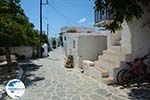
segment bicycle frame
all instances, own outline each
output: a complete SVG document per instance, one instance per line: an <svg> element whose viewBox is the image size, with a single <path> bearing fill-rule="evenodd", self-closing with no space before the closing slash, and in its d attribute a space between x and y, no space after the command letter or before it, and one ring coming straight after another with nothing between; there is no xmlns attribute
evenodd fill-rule
<svg viewBox="0 0 150 100"><path fill-rule="evenodd" d="M148 58L150 58L150 55L145 55L145 56L141 58L137 58L135 59L131 62L126 62L126 63L129 67L130 68L125 68L121 70L117 73L117 80L118 84L125 86L129 86L131 84L135 82L139 84L143 81L143 82L146 81L150 80L150 70L147 74L147 69L150 69L145 63L144 60Z"/></svg>
<svg viewBox="0 0 150 100"><path fill-rule="evenodd" d="M142 70L143 70L142 66L147 64L144 63L144 60L150 57L149 55L145 55L144 57L140 58L133 59L135 60L132 62L127 62L126 64L130 66L131 70L129 69L131 71L135 74L140 75L142 74Z"/></svg>

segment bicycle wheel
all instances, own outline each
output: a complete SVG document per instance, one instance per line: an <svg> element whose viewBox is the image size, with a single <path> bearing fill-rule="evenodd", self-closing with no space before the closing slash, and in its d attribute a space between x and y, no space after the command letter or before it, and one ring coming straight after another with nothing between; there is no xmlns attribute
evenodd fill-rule
<svg viewBox="0 0 150 100"><path fill-rule="evenodd" d="M120 85L125 86L130 86L133 82L133 77L134 75L131 71L127 70L123 72L121 77L122 81L122 84Z"/></svg>
<svg viewBox="0 0 150 100"><path fill-rule="evenodd" d="M122 81L123 82L121 77L123 76L121 75L129 69L123 69L119 71L117 75L117 83L120 85L122 85Z"/></svg>

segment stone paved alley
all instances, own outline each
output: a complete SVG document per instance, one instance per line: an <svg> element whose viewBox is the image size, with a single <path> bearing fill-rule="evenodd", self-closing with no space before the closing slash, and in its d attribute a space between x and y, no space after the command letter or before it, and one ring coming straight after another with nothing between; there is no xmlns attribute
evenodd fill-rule
<svg viewBox="0 0 150 100"><path fill-rule="evenodd" d="M68 70L63 66L64 60L64 58L63 53L61 48L58 49L50 53L50 56L47 58L35 60L32 61L35 65L39 65L39 68L35 70L30 71L28 74L28 80L32 80L31 83L33 84L26 84L26 91L24 95L20 98L15 100L130 100L150 100L150 96L148 95L149 91L147 89L147 95L146 92L143 94L142 90L136 89L120 89L120 87L116 86L107 86L104 84L90 78L82 74L75 70ZM9 100L13 100L7 97L6 99Z"/></svg>

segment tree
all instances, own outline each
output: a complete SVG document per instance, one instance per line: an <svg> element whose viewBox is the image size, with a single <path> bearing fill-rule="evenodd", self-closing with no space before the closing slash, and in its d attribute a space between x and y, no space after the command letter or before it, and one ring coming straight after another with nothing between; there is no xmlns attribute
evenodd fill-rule
<svg viewBox="0 0 150 100"><path fill-rule="evenodd" d="M48 45L48 38L46 34L42 34L41 37L41 42L43 43L47 43Z"/></svg>
<svg viewBox="0 0 150 100"><path fill-rule="evenodd" d="M141 18L144 13L143 7L146 8L144 7L150 8L150 1L148 0L94 0L95 2L95 10L100 11L98 10L103 10L107 8L109 8L110 9L113 16L113 21L109 24L108 24L105 26L106 28L111 30L111 31L115 32L115 30L120 30L122 28L122 24L125 19L127 22L131 22L134 18L138 19Z"/></svg>
<svg viewBox="0 0 150 100"><path fill-rule="evenodd" d="M39 45L40 43L40 37L37 31L35 30L34 29L34 25L31 23L29 21L26 15L25 15L23 10L20 5L20 0L0 0L0 33L0 46L6 47L6 57L9 64L11 62L10 55L10 51L9 47L12 46L29 45Z"/></svg>
<svg viewBox="0 0 150 100"><path fill-rule="evenodd" d="M56 38L54 37L50 38L52 39L52 48L56 49Z"/></svg>

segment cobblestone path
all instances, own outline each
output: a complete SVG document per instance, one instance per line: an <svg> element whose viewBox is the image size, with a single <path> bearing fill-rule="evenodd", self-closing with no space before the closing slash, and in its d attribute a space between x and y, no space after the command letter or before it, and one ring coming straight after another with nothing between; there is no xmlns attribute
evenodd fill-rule
<svg viewBox="0 0 150 100"><path fill-rule="evenodd" d="M37 81L31 85L30 84L27 88L26 86L26 91L24 95L20 98L15 100L126 100L130 99L134 100L144 100L142 99L138 99L137 97L134 99L132 98L135 96L131 96L135 94L132 94L130 89L120 89L119 87L109 86L104 85L106 84L101 83L89 78L78 72L74 70L67 70L67 69L63 67L64 59L64 58L61 48L50 53L50 56L47 58L36 60L33 61L33 63L39 65L43 65L38 70L32 71L29 73L35 75L30 77L31 79L35 77L42 77L45 79L38 81ZM10 100L10 98L7 99Z"/></svg>

